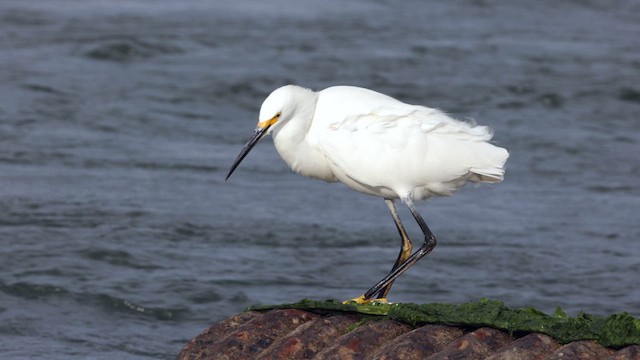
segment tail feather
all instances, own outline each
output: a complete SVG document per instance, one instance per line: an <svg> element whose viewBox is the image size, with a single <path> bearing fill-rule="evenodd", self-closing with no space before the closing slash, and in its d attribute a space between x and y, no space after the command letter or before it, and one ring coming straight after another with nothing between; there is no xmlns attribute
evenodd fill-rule
<svg viewBox="0 0 640 360"><path fill-rule="evenodd" d="M483 152L484 157L481 162L483 166L474 167L469 170L474 176L469 180L476 182L497 183L503 181L505 169L505 164L509 156L509 154L506 149L485 143L492 148L490 152Z"/></svg>

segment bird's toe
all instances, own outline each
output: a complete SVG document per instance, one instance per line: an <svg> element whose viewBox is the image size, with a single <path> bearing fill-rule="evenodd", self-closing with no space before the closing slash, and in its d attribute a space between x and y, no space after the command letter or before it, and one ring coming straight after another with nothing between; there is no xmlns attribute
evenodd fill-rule
<svg viewBox="0 0 640 360"><path fill-rule="evenodd" d="M390 302L385 298L366 299L364 295L364 294L360 296L352 299L343 301L343 304L347 304L354 303L361 305L374 304L390 304Z"/></svg>

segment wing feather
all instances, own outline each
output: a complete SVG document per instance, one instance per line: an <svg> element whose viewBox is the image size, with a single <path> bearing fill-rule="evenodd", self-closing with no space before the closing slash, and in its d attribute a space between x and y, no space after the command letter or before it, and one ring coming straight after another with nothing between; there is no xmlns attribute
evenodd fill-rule
<svg viewBox="0 0 640 360"><path fill-rule="evenodd" d="M348 116L341 120L329 124L318 139L318 145L334 167L338 177L347 177L368 187L384 187L399 191L405 191L420 187L426 187L436 194L452 193L467 180L497 182L501 180L504 172L504 163L508 155L506 150L487 143L493 137L489 128L453 119L437 109L401 104L405 106L382 106L368 113Z"/></svg>

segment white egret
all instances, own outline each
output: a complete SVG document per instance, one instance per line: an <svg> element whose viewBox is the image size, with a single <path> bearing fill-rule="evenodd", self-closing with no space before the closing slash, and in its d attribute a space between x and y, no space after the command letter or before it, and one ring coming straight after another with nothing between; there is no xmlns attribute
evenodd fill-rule
<svg viewBox="0 0 640 360"><path fill-rule="evenodd" d="M414 205L415 201L435 196L451 195L468 181L494 183L502 181L505 163L509 155L506 149L490 144L492 133L488 127L456 120L437 109L407 104L388 96L368 89L349 86L335 86L317 92L294 85L287 85L274 90L261 105L258 124L252 136L236 158L225 180L229 177L253 147L265 136L271 134L277 151L292 171L304 176L331 182L339 181L358 192L384 198L401 238L400 253L389 274L361 296L353 300L362 303L385 300L394 280L420 259L432 251L436 244L436 239ZM399 198L408 208L424 234L424 242L413 255L413 247L401 221L394 202Z"/></svg>

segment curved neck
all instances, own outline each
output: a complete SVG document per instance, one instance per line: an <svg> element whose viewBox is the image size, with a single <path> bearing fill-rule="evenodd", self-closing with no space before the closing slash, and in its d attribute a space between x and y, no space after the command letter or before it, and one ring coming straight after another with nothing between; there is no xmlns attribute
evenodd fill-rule
<svg viewBox="0 0 640 360"><path fill-rule="evenodd" d="M336 181L324 156L319 152L315 146L308 141L307 135L312 123L314 117L318 94L311 91L307 91L297 94L297 99L294 99L297 106L294 110L291 117L281 124L273 129L272 135L276 149L280 155L290 168L293 171L304 176L321 179L327 181Z"/></svg>

